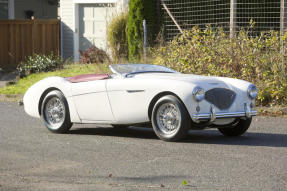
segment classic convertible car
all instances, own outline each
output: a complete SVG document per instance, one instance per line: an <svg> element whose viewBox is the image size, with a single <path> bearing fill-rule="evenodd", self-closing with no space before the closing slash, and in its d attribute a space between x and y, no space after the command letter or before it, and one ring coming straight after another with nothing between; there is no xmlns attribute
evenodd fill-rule
<svg viewBox="0 0 287 191"><path fill-rule="evenodd" d="M257 113L254 109L254 103L257 96L257 90L256 86L248 82L241 80L223 77L211 77L186 74L182 74L173 70L159 65L139 64L118 64L109 66L113 74L91 74L65 78L61 77L49 77L38 82L28 89L24 97L24 106L26 113L34 117L41 118L46 127L51 131L57 133L64 133L70 130L73 123L84 123L109 124L115 127L121 127L146 123L151 124L154 131L159 138L166 141L176 141L184 138L190 129L217 128L223 135L230 136L238 136L244 133L250 126L252 119Z"/></svg>

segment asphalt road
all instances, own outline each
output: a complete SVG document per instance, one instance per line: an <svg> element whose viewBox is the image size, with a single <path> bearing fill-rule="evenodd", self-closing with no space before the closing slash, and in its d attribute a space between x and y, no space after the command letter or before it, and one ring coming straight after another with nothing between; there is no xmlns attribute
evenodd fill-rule
<svg viewBox="0 0 287 191"><path fill-rule="evenodd" d="M174 143L159 141L151 129L140 128L117 129L106 127L97 127L93 125L74 125L69 135L51 134L38 119L31 118L24 113L23 108L14 103L8 103L0 102L0 190L65 190L69 191L86 190L114 190L118 191L125 190L234 190L287 190L287 118L268 118L258 117L253 120L251 128L244 136L235 138L224 137L216 130L190 131L188 138L184 142ZM188 182L186 186L182 184L184 180Z"/></svg>

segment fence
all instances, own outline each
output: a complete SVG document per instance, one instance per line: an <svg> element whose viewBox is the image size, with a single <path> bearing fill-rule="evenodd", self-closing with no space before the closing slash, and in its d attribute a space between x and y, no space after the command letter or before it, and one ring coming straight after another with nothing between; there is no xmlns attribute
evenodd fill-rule
<svg viewBox="0 0 287 191"><path fill-rule="evenodd" d="M203 29L204 29L206 25L210 25L214 27L222 27L227 32L233 35L242 28L246 28L250 26L250 22L252 19L255 24L253 29L253 34L257 36L261 31L274 30L280 31L282 35L286 27L286 22L287 4L286 0L161 0L163 12L163 22L165 30L165 35L167 40L171 40L176 35L180 33L180 29L190 29L196 25Z"/></svg>
<svg viewBox="0 0 287 191"><path fill-rule="evenodd" d="M0 20L0 68L7 70L15 69L19 63L28 56L35 54L33 53L44 54L48 54L53 53L60 56L60 21L55 19L50 20Z"/></svg>

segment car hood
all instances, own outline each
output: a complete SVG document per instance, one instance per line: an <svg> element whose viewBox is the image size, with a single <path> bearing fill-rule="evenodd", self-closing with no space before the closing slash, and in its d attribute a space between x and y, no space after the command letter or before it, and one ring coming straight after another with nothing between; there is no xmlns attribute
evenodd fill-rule
<svg viewBox="0 0 287 191"><path fill-rule="evenodd" d="M246 92L246 87L251 84L250 83L246 81L237 79L224 77L208 76L190 74L172 73L148 73L144 74L138 74L133 77L135 78L152 79L157 80L155 79L160 79L173 80L186 82L195 84L196 85L207 88L208 89L216 87L219 87L233 89L244 89Z"/></svg>
<svg viewBox="0 0 287 191"><path fill-rule="evenodd" d="M161 79L176 80L189 82L196 83L224 83L224 80L219 77L210 76L206 76L190 74L171 73L154 73L152 74L138 74L133 77L137 78L141 78L154 79Z"/></svg>

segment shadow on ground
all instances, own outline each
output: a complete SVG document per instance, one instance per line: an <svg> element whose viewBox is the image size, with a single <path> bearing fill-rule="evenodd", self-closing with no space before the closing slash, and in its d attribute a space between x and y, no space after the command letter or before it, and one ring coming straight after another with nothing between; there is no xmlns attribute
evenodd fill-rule
<svg viewBox="0 0 287 191"><path fill-rule="evenodd" d="M281 147L287 147L287 134L274 134L266 133L246 132L243 136L237 137L226 137L222 135L215 129L213 130L193 130L189 131L189 134L185 140L180 142L183 143L212 144L232 145L253 146ZM70 134L81 135L96 135L107 136L122 137L144 139L158 139L157 137L151 128L141 128L137 127L121 128L107 128L100 127L96 128L78 128L70 130Z"/></svg>
<svg viewBox="0 0 287 191"><path fill-rule="evenodd" d="M104 176L94 176L97 178L106 178L111 179L117 181L132 182L145 183L152 182L156 183L161 182L168 179L169 180L177 181L179 180L183 180L192 177L189 177L181 175L177 176L173 175L163 175L161 176L150 176L136 177L118 176L110 176L112 177Z"/></svg>
<svg viewBox="0 0 287 191"><path fill-rule="evenodd" d="M0 70L0 88L5 87L9 81L14 81L16 77L16 72L12 72L8 73L2 72Z"/></svg>

